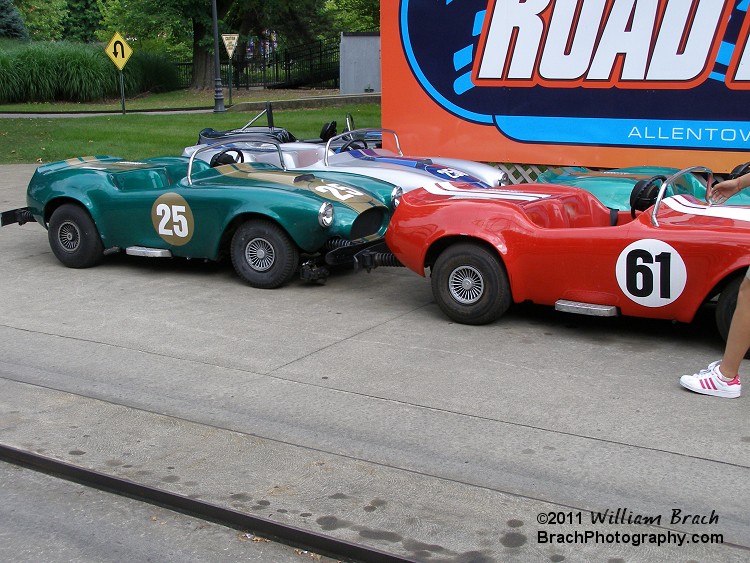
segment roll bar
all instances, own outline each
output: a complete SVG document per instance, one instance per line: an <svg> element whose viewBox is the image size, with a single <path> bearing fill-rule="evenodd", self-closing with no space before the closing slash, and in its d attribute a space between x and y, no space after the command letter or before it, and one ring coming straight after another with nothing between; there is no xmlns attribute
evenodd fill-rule
<svg viewBox="0 0 750 563"><path fill-rule="evenodd" d="M692 167L686 168L675 173L662 182L651 214L651 221L653 226L658 227L659 225L657 217L658 210L666 192L667 186L674 183L676 179L688 173L696 172L707 173L707 180L706 201L710 206L711 204L708 198L709 190L713 182L713 171L706 167L702 166Z"/></svg>
<svg viewBox="0 0 750 563"><path fill-rule="evenodd" d="M194 158L200 153L205 152L222 146L226 146L241 151L242 149L230 146L237 143L251 143L256 144L259 148L263 145L273 145L277 150L282 169L286 170L281 145L276 139L270 137L267 139L259 139L257 134L247 135L235 135L230 139L226 139L222 141L202 146L191 154L188 165L187 178L188 185L192 185L192 173Z"/></svg>
<svg viewBox="0 0 750 563"><path fill-rule="evenodd" d="M331 144L336 141L340 141L346 139L349 141L357 140L360 135L362 140L366 140L367 133L380 133L381 139L384 132L393 136L399 156L403 156L398 137L395 131L390 129L374 128L364 128L347 131L328 140L326 144L326 149L323 160L325 166L329 166L328 155L332 152L336 152L331 149Z"/></svg>

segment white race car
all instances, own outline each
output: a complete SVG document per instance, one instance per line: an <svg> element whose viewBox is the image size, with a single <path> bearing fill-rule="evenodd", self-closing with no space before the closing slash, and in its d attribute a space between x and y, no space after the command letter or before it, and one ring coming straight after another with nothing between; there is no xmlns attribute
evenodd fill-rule
<svg viewBox="0 0 750 563"><path fill-rule="evenodd" d="M391 129L369 128L352 130L328 139L325 144L301 141L285 142L269 137L263 139L236 135L211 149L201 151L196 157L213 165L243 162L247 163L256 162L270 164L287 170L316 173L328 171L353 173L379 179L401 187L405 192L424 186L426 182L458 181L482 188L493 188L508 185L508 178L505 172L488 164L466 160L440 157L423 157L405 156L402 152L397 134ZM205 145L195 145L184 149L183 156L190 156ZM382 148L383 139L389 140L396 151Z"/></svg>

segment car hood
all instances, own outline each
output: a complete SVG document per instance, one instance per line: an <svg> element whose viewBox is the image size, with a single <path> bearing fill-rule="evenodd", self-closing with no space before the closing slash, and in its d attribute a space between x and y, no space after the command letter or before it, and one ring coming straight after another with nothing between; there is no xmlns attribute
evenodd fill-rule
<svg viewBox="0 0 750 563"><path fill-rule="evenodd" d="M275 169L262 169L246 164L232 164L209 169L192 176L192 187L205 187L248 189L265 189L282 190L344 206L359 212L374 207L387 207L378 198L359 187L351 184L319 178L313 174Z"/></svg>
<svg viewBox="0 0 750 563"><path fill-rule="evenodd" d="M481 188L493 187L493 183L457 166L454 161L449 164L441 162L430 157L414 157L383 154L383 151L377 151L370 148L350 151L329 157L329 167L359 173L377 175L378 169L387 170L406 176L410 173L436 181L459 181ZM461 172L461 176L457 177L456 172ZM417 186L407 186L412 188Z"/></svg>

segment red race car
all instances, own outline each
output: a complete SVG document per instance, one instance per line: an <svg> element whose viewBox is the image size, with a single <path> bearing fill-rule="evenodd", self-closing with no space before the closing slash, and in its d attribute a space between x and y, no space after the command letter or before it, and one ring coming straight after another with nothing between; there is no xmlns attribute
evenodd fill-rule
<svg viewBox="0 0 750 563"><path fill-rule="evenodd" d="M429 267L434 297L444 313L454 321L467 324L482 324L496 321L513 303L528 301L575 313L604 316L624 315L690 322L701 305L717 297L716 318L720 333L726 338L740 283L750 263L750 207L711 205L685 193L665 198L668 186L684 173L697 170L711 174L708 169L697 167L678 172L669 178L663 176L641 181L632 189L630 211L609 210L588 192L574 187L546 184L527 184L508 189L477 189L455 182L437 182L403 195L386 232L386 244L401 264L423 276ZM393 258L365 262L366 267L393 262Z"/></svg>

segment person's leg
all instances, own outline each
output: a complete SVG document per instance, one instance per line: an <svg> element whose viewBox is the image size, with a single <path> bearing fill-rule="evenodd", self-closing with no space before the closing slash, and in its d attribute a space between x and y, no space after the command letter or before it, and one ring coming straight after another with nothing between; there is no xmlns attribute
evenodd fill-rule
<svg viewBox="0 0 750 563"><path fill-rule="evenodd" d="M731 323L724 354L720 365L722 376L731 379L738 375L740 365L750 346L750 278L745 277L740 285L736 308Z"/></svg>
<svg viewBox="0 0 750 563"><path fill-rule="evenodd" d="M708 367L693 375L685 375L680 378L680 385L692 391L703 394L731 398L739 397L741 392L741 386L739 374L739 367L750 346L750 268L748 274L743 280L740 286L735 310L732 320L722 360L711 363Z"/></svg>

